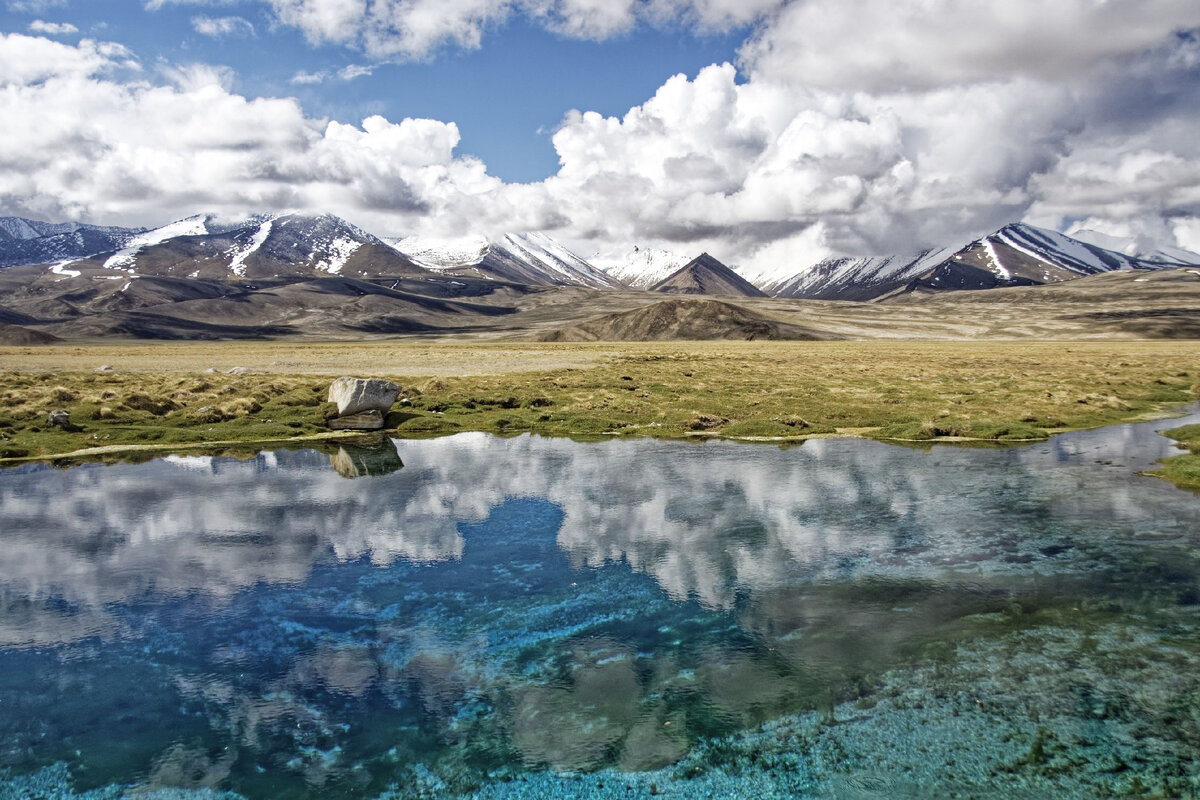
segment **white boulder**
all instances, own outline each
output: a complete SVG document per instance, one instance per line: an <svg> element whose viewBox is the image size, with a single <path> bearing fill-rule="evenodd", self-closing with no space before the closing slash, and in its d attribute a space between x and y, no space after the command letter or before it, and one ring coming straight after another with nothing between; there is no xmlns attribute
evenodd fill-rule
<svg viewBox="0 0 1200 800"><path fill-rule="evenodd" d="M339 417L375 409L385 416L395 402L400 390L399 386L389 381L375 378L369 379L340 377L331 383L327 400L337 404Z"/></svg>

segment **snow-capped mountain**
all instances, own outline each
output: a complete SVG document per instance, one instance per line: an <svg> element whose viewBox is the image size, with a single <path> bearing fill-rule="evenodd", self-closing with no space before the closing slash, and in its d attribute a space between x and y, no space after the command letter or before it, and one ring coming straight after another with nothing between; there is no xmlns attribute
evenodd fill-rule
<svg viewBox="0 0 1200 800"><path fill-rule="evenodd" d="M51 269L63 275L92 268L131 274L196 278L254 278L321 275L342 275L358 277L392 276L425 273L378 238L332 215L281 214L225 219L212 215L196 215L135 235L119 250L72 262L52 265Z"/></svg>
<svg viewBox="0 0 1200 800"><path fill-rule="evenodd" d="M444 240L415 237L387 240L394 248L419 266L435 272L531 285L572 286L606 289L624 288L620 282L595 267L546 234L540 233L509 234L493 238L477 237Z"/></svg>
<svg viewBox="0 0 1200 800"><path fill-rule="evenodd" d="M1071 232L1070 236L1079 241L1130 256L1141 261L1160 263L1168 267L1200 265L1200 253L1182 248L1170 246L1163 246L1158 242L1142 237L1131 236L1125 237L1114 236L1088 229L1082 229Z"/></svg>
<svg viewBox="0 0 1200 800"><path fill-rule="evenodd" d="M773 296L820 299L870 300L898 293L974 289L1054 283L1094 274L1124 269L1157 269L1184 264L1136 257L1084 242L1054 231L1023 224L1013 224L958 248L935 248L908 257L842 258L824 260L798 272L790 278L756 284Z"/></svg>
<svg viewBox="0 0 1200 800"><path fill-rule="evenodd" d="M919 275L953 255L955 248L934 248L909 256L896 256L825 259L785 279L755 281L770 296L797 298L863 300L873 298L905 282L907 276Z"/></svg>
<svg viewBox="0 0 1200 800"><path fill-rule="evenodd" d="M83 257L124 247L141 229L89 225L80 223L50 223L18 217L0 217L0 267L55 262Z"/></svg>
<svg viewBox="0 0 1200 800"><path fill-rule="evenodd" d="M689 263L691 259L664 249L634 246L623 258L613 262L597 264L606 274L632 288L646 289L668 278Z"/></svg>

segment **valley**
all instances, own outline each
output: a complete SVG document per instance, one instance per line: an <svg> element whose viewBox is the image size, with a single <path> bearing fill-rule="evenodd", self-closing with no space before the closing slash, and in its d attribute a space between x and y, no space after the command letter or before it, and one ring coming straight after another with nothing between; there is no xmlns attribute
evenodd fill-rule
<svg viewBox="0 0 1200 800"><path fill-rule="evenodd" d="M685 262L658 251L635 252L646 273L604 272L541 233L470 238L451 245L377 238L333 216L257 216L234 224L199 215L153 231L125 231L120 250L46 263L15 264L0 269L0 457L13 464L25 459L129 458L131 453L212 448L252 449L257 443L309 443L329 436L324 390L337 374L385 377L401 383L403 400L385 421L390 435L420 437L467 431L594 437L724 438L795 443L825 436L859 436L906 441L1016 442L1041 440L1061 431L1162 416L1200 397L1200 266L1132 257L1028 226L1011 226L969 245L900 262L869 260L808 270L817 279L838 273L843 290L784 291L761 276L753 282L707 253ZM3 230L27 243L41 228L9 220ZM1189 484L1197 456L1184 454L1175 467L1177 481ZM43 227L47 246L61 250L63 230ZM66 411L70 427L49 425L47 414Z"/></svg>

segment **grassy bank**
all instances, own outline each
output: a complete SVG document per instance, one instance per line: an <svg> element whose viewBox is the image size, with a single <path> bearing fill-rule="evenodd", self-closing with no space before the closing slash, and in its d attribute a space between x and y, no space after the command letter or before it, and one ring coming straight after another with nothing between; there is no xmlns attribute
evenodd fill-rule
<svg viewBox="0 0 1200 800"><path fill-rule="evenodd" d="M1200 490L1200 425L1191 425L1164 431L1164 434L1176 440L1185 453L1164 460L1162 467L1151 473L1164 478L1182 487Z"/></svg>
<svg viewBox="0 0 1200 800"><path fill-rule="evenodd" d="M1018 441L1044 438L1056 432L1149 417L1200 397L1200 356L1192 342L707 342L565 345L447 343L147 345L0 349L0 458L43 457L103 446L278 440L321 433L333 407L323 401L331 374L389 377L402 385L404 399L388 418L389 429L402 436L428 436L469 430L573 436L645 435L659 437L717 436L787 441L827 435L860 435L886 439ZM1195 469L1195 449L1162 472L1173 480ZM66 431L46 424L53 409L66 409L76 430Z"/></svg>

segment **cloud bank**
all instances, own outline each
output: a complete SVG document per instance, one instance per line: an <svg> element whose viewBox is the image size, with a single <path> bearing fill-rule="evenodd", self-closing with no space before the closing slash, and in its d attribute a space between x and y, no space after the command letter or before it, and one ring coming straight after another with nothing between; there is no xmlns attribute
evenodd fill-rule
<svg viewBox="0 0 1200 800"><path fill-rule="evenodd" d="M314 45L339 45L359 53L368 63L431 58L448 49L482 47L518 15L567 37L603 40L649 25L723 31L750 25L736 65L711 65L694 76L673 75L648 99L619 118L570 109L552 139L561 169L543 182L511 185L491 175L479 159L455 154L460 132L453 121L371 118L358 122L313 119L294 98L245 98L230 90L231 76L206 65L146 69L123 46L86 39L74 45L16 33L0 38L0 115L13 122L0 131L0 211L44 218L146 224L204 209L227 213L294 208L332 211L383 235L449 236L516 230L546 230L586 255L619 253L634 243L689 252L705 249L750 275L797 271L823 256L891 254L968 239L1018 219L1065 230L1082 226L1119 236L1153 236L1167 245L1200 249L1200 7L1190 0L1066 0L1051 7L1029 1L742 0L264 0L277 24L295 27ZM236 18L196 17L210 36L249 32ZM317 83L334 75L300 73L294 83Z"/></svg>

